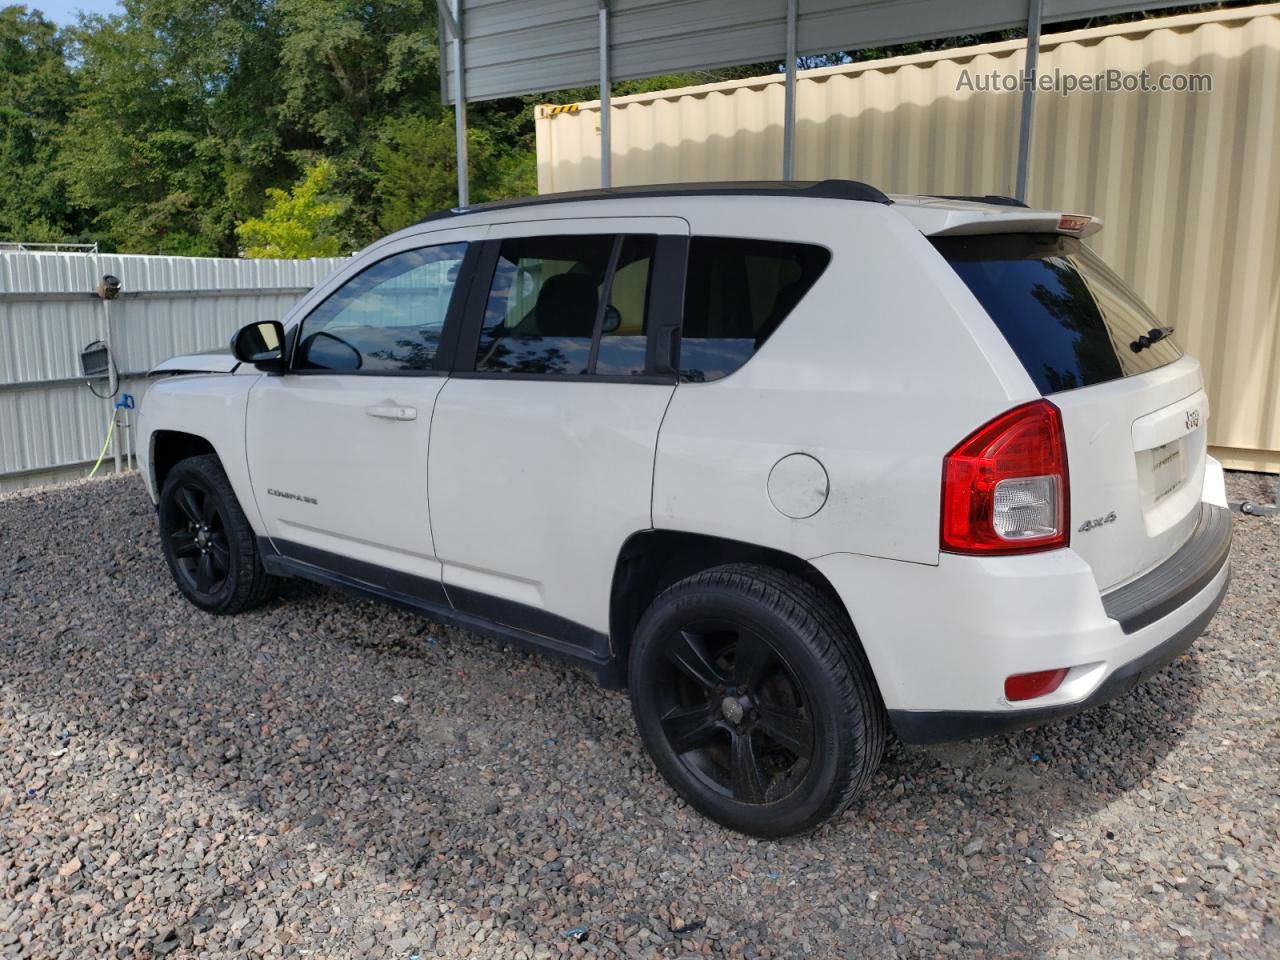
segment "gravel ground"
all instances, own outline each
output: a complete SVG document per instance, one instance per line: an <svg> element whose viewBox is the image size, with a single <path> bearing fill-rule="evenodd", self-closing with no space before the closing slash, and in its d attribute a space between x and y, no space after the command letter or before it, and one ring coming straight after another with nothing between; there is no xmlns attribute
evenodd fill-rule
<svg viewBox="0 0 1280 960"><path fill-rule="evenodd" d="M893 745L870 792L839 820L800 840L757 842L717 828L682 806L656 774L635 736L626 697L556 664L366 601L298 584L265 610L228 620L201 614L178 597L157 550L154 514L137 478L128 476L0 497L0 956L613 957L1280 956L1277 612L1280 608L1280 521L1237 519L1234 586L1219 615L1190 655L1120 701L1042 730L929 751Z"/></svg>

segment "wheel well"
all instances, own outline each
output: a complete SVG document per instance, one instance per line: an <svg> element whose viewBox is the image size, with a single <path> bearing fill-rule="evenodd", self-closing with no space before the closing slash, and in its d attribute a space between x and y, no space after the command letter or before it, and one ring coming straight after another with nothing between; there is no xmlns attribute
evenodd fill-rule
<svg viewBox="0 0 1280 960"><path fill-rule="evenodd" d="M705 535L673 531L650 530L635 534L627 540L619 554L612 583L610 611L610 638L620 675L625 676L631 640L636 626L653 599L670 585L700 571L730 563L751 562L779 569L803 579L833 600L839 610L849 617L841 599L826 577L810 563L793 555L758 545Z"/></svg>
<svg viewBox="0 0 1280 960"><path fill-rule="evenodd" d="M212 445L205 439L199 436L183 432L166 430L158 430L153 433L151 441L151 460L156 495L158 496L169 472L180 461L196 456L216 453Z"/></svg>

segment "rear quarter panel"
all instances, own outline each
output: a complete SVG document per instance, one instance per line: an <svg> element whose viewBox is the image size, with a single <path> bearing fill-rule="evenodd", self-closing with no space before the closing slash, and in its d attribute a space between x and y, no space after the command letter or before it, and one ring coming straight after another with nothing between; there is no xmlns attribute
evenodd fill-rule
<svg viewBox="0 0 1280 960"><path fill-rule="evenodd" d="M831 263L807 295L750 361L729 377L709 383L681 383L676 390L658 439L653 504L655 527L709 534L771 547L805 558L845 552L936 565L942 456L970 431L1013 404L1037 398L1038 393L1002 337L957 276L920 233L891 208L879 204L763 199L730 210L723 204L711 216L688 211L694 234L739 236L822 244L832 251ZM792 520L775 509L768 494L768 475L780 459L792 453L806 453L822 462L830 482L827 502L813 517Z"/></svg>

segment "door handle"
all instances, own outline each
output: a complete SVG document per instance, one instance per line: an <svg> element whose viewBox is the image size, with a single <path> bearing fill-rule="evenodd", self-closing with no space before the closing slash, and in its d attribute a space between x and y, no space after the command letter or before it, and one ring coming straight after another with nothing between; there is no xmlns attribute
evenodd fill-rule
<svg viewBox="0 0 1280 960"><path fill-rule="evenodd" d="M366 412L369 416L400 421L410 421L417 419L417 411L415 407L392 404L380 404L367 407Z"/></svg>

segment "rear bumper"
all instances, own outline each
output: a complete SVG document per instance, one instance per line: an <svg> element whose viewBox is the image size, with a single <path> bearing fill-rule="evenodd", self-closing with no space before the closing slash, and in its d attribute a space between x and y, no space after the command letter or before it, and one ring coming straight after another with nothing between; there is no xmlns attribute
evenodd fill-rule
<svg viewBox="0 0 1280 960"><path fill-rule="evenodd" d="M942 554L937 567L839 555L813 561L842 596L857 626L896 732L907 743L939 743L999 733L1062 718L1120 695L1185 651L1213 617L1228 587L1231 520L1227 509L1206 495L1197 532L1172 558L1126 586L1101 597L1088 564L1069 549L1022 557L964 557ZM1012 703L1004 698L1003 681L1010 675L1066 667L1070 671L1058 690L1031 701Z"/></svg>
<svg viewBox="0 0 1280 960"><path fill-rule="evenodd" d="M920 745L942 743L990 736L1038 725L1060 719L1119 697L1181 656L1203 632L1219 607L1229 585L1229 563L1222 567L1213 587L1207 591L1211 596L1207 606L1192 619L1150 650L1116 669L1084 700L1039 709L980 712L976 711L890 711L890 717L898 737L905 743Z"/></svg>

